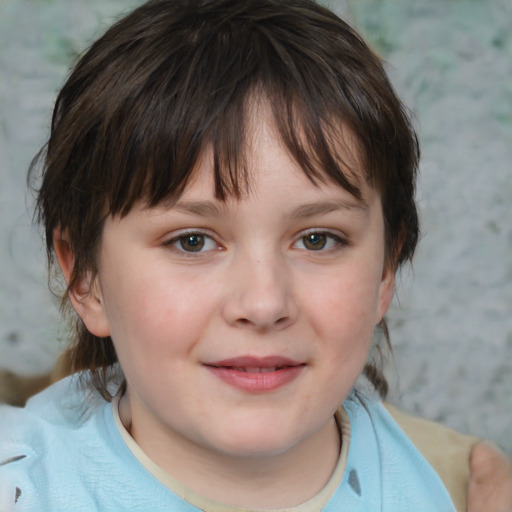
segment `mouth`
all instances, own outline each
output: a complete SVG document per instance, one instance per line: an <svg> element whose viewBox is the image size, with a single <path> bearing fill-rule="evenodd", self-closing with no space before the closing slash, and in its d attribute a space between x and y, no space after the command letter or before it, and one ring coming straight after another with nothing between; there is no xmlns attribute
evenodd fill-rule
<svg viewBox="0 0 512 512"><path fill-rule="evenodd" d="M305 363L280 356L268 356L264 357L244 356L240 357L232 358L204 364L207 366L215 368L224 368L242 372L255 373L268 373L292 367L303 366Z"/></svg>
<svg viewBox="0 0 512 512"><path fill-rule="evenodd" d="M209 363L205 363L205 367L224 382L243 391L256 392L272 391L289 383L301 374L306 365L304 362L297 361L279 356L270 356L262 358L248 356L222 360Z"/></svg>
<svg viewBox="0 0 512 512"><path fill-rule="evenodd" d="M263 367L243 367L227 366L229 367L225 367L225 368L237 371L249 373L268 373L273 372L287 368L289 368L292 366L285 366Z"/></svg>

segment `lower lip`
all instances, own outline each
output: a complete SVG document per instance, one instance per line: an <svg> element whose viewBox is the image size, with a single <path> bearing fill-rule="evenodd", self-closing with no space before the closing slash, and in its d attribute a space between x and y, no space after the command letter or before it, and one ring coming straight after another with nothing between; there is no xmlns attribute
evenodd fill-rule
<svg viewBox="0 0 512 512"><path fill-rule="evenodd" d="M207 368L217 377L226 383L241 390L255 393L272 391L282 387L297 378L304 369L304 365L298 365L284 368L269 372L246 372L227 367L218 367L208 366Z"/></svg>

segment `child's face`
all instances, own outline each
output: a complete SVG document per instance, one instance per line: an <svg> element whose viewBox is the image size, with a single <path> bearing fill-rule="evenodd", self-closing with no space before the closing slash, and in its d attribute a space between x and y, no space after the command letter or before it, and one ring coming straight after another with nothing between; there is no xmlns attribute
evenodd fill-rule
<svg viewBox="0 0 512 512"><path fill-rule="evenodd" d="M265 116L260 116L251 152L252 188L247 198L215 200L209 154L200 163L197 174L175 206L144 209L137 205L125 218L108 218L104 227L95 294L88 309L74 303L89 329L98 336L112 336L129 387L124 402L130 412L132 435L149 452L192 442L205 455L267 456L285 453L314 436L321 436L332 421L333 413L348 395L366 362L374 329L387 309L393 293L393 272L384 268L384 227L379 193L362 182L363 204L335 184L313 185L281 146Z"/></svg>

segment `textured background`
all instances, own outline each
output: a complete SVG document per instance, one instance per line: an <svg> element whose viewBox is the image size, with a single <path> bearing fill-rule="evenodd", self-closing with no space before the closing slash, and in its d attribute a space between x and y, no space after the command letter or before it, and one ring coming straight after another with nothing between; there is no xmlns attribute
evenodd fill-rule
<svg viewBox="0 0 512 512"><path fill-rule="evenodd" d="M392 384L392 400L408 410L449 424L461 430L494 439L512 454L512 29L512 3L508 0L331 0L328 4L351 21L386 60L389 72L400 95L415 114L423 155L418 196L421 212L423 235L413 269L406 269L398 283L398 299L388 315L395 355L387 371ZM26 192L25 175L30 160L47 137L52 103L70 65L84 48L111 23L114 17L138 3L132 0L0 0L0 366L28 375L48 371L66 336L46 284L45 260L40 235L31 225L31 196Z"/></svg>

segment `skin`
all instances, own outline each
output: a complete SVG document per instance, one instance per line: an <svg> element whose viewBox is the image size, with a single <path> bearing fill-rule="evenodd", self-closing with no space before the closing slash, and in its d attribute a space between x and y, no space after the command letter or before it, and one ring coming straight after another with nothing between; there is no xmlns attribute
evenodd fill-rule
<svg viewBox="0 0 512 512"><path fill-rule="evenodd" d="M93 334L112 337L128 380L128 391L119 403L122 420L129 432L152 459L187 486L212 499L247 507L278 508L299 504L321 491L336 464L340 442L332 414L352 387L365 362L371 342L371 334L389 306L393 291L393 272L384 267L384 243L381 207L378 193L361 182L365 204L363 208L347 193L334 185L313 186L279 144L265 113L256 117L252 149L252 187L249 197L220 204L213 196L210 155L205 155L179 204L196 203L195 208L146 208L139 204L124 219L108 218L103 235L98 275L89 274L71 293L72 304ZM261 356L279 354L305 362L304 370L291 383L270 392L255 393L234 389L203 367L205 362L246 354ZM502 512L512 509L512 462L492 445L477 443L471 455L468 512ZM306 229L318 232L328 231L350 243L346 246L329 238L327 247L320 251L307 250L303 237ZM65 234L56 232L55 247L65 277L69 279L74 261ZM184 230L205 233L209 237L200 253L186 254L179 239ZM305 212L300 218L291 216L299 207L328 201L350 206L323 213Z"/></svg>
<svg viewBox="0 0 512 512"><path fill-rule="evenodd" d="M244 197L221 202L214 197L210 154L206 152L185 192L176 205L147 208L139 203L123 219L110 217L105 223L96 276L86 276L70 296L74 306L90 331L98 336L111 336L128 383L127 392L119 402L122 422L147 455L171 475L203 496L234 505L257 508L278 508L297 505L316 495L328 481L337 461L341 441L332 415L353 387L367 359L375 326L385 314L393 295L394 273L384 265L384 224L379 194L361 179L362 203L338 186L328 183L314 186L280 144L264 107L255 112L250 145L251 191ZM211 368L212 363L240 356L288 358L299 368L292 379L274 389L256 390L241 389L222 379ZM73 258L63 237L57 243L57 255L68 278ZM191 243L205 242L198 252L190 251Z"/></svg>
<svg viewBox="0 0 512 512"><path fill-rule="evenodd" d="M493 444L485 442L476 443L472 451L470 461L471 478L468 489L468 512L512 512L512 459L508 457Z"/></svg>

